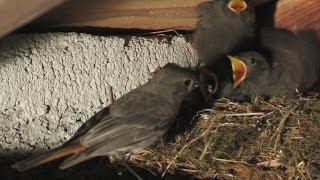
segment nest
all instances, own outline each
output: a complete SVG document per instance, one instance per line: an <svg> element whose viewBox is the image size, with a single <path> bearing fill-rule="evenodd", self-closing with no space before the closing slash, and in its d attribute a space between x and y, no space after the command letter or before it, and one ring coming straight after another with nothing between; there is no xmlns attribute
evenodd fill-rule
<svg viewBox="0 0 320 180"><path fill-rule="evenodd" d="M138 153L131 155L129 165L141 167L155 174L162 176L170 174L181 174L195 178L242 179L319 179L320 165L320 95L316 93L308 96L300 96L296 99L280 98L274 98L268 101L257 99L251 103L238 103L225 99L216 100L212 108L201 111L193 120L194 124L192 128L184 133L177 135L172 139L168 140L165 138L153 146Z"/></svg>

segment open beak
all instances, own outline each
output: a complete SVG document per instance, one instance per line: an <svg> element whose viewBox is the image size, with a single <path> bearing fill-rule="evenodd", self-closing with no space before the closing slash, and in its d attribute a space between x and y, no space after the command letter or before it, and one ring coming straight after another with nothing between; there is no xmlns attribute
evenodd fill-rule
<svg viewBox="0 0 320 180"><path fill-rule="evenodd" d="M239 14L243 11L248 7L246 2L243 0L231 0L228 5L228 8L234 12L238 14Z"/></svg>
<svg viewBox="0 0 320 180"><path fill-rule="evenodd" d="M201 92L203 97L204 97L205 102L208 102L211 98L216 92L218 88L218 80L215 74L207 69L208 68L201 68L200 73L200 78L199 76L200 84L200 92Z"/></svg>
<svg viewBox="0 0 320 180"><path fill-rule="evenodd" d="M233 76L234 83L233 85L235 89L246 77L247 75L247 68L243 61L235 57L231 56L227 56L230 61L231 61Z"/></svg>
<svg viewBox="0 0 320 180"><path fill-rule="evenodd" d="M197 88L200 87L200 83L199 80L195 80L193 84L193 88Z"/></svg>

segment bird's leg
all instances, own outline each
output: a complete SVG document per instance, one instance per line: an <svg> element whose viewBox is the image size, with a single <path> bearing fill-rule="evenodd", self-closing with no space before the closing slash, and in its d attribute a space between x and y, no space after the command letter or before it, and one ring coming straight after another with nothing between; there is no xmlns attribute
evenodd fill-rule
<svg viewBox="0 0 320 180"><path fill-rule="evenodd" d="M143 178L142 178L129 166L128 166L126 162L122 162L124 163L121 165L123 165L129 170L131 174L135 176L138 180L143 180Z"/></svg>
<svg viewBox="0 0 320 180"><path fill-rule="evenodd" d="M143 178L142 178L128 165L127 165L126 161L128 160L129 156L130 155L125 155L122 153L117 153L113 156L109 156L110 161L111 163L115 163L116 162L118 164L122 165L134 176L139 180L143 180Z"/></svg>

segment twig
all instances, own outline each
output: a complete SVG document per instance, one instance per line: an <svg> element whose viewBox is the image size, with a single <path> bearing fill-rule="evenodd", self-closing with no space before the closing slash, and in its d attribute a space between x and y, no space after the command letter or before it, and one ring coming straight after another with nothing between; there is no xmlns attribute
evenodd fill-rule
<svg viewBox="0 0 320 180"><path fill-rule="evenodd" d="M212 121L208 128L199 136L192 140L188 143L182 147L182 148L171 161L167 166L165 170L162 174L161 177L164 177L166 173L171 166L174 162L185 149L193 143L195 142L199 139L207 134L213 125L214 123L214 121Z"/></svg>
<svg viewBox="0 0 320 180"><path fill-rule="evenodd" d="M182 148L176 155L173 159L167 166L165 170L162 174L161 177L165 177L164 176L168 170L174 162L184 150L199 139L207 134L213 125L214 123L214 121L212 121L208 128L199 136L192 140L188 143L182 147ZM259 112L255 113L245 113L227 114L220 115L218 116L219 118L226 117L243 116L261 116L265 115L265 113ZM212 110L208 109L205 110L208 112L212 112ZM214 117L212 119L216 118L218 117ZM204 112L203 110L202 112Z"/></svg>
<svg viewBox="0 0 320 180"><path fill-rule="evenodd" d="M203 160L204 157L206 153L208 148L212 142L213 138L212 137L212 135L206 144L202 153L199 159L199 160Z"/></svg>
<svg viewBox="0 0 320 180"><path fill-rule="evenodd" d="M214 160L223 162L238 163L244 164L249 166L253 166L252 165L246 162L242 161L231 160L223 159L212 157Z"/></svg>
<svg viewBox="0 0 320 180"><path fill-rule="evenodd" d="M212 114L213 110L211 109L204 109L202 110L197 112L195 116L194 116L190 122L190 125L193 124L194 120L201 118L206 119L204 120L208 120L211 116L210 114Z"/></svg>
<svg viewBox="0 0 320 180"><path fill-rule="evenodd" d="M266 114L262 112L255 112L251 113L242 113L226 114L222 114L221 117L229 117L246 116L266 116ZM197 111L196 117L195 115L193 119L192 119L190 124L192 124L195 119L199 117L201 117L205 119L206 119L211 116L212 116L213 110L211 109L204 109L202 110L198 112ZM209 114L206 114L207 113Z"/></svg>
<svg viewBox="0 0 320 180"><path fill-rule="evenodd" d="M162 30L150 32L139 34L140 35L149 35L158 34L162 33L173 32L177 35L180 35L176 30L172 29L168 29L166 30Z"/></svg>
<svg viewBox="0 0 320 180"><path fill-rule="evenodd" d="M275 105L269 102L263 101L259 101L270 106L273 108L274 108L280 111L284 109L284 108L280 106L281 107L278 107Z"/></svg>
<svg viewBox="0 0 320 180"><path fill-rule="evenodd" d="M109 85L109 99L112 104L114 101L113 90L111 85Z"/></svg>
<svg viewBox="0 0 320 180"><path fill-rule="evenodd" d="M199 170L194 170L182 168L179 169L179 170L191 173L197 173L201 171Z"/></svg>
<svg viewBox="0 0 320 180"><path fill-rule="evenodd" d="M277 127L276 131L271 138L270 143L276 136L276 138L274 145L274 149L275 153L277 149L281 138L281 133L284 127L285 123L288 118L298 106L295 106L287 112L283 117L280 122L278 127Z"/></svg>
<svg viewBox="0 0 320 180"><path fill-rule="evenodd" d="M260 119L261 117L261 119L266 117L275 113L275 111L272 111L264 115L259 117Z"/></svg>
<svg viewBox="0 0 320 180"><path fill-rule="evenodd" d="M133 166L137 167L142 168L146 170L155 176L157 176L157 174L151 170L147 168L142 165L137 164Z"/></svg>
<svg viewBox="0 0 320 180"><path fill-rule="evenodd" d="M133 175L139 180L143 180L143 178L142 178L129 166L124 162L123 164L126 168L127 169L128 169L131 174L132 172L132 176Z"/></svg>
<svg viewBox="0 0 320 180"><path fill-rule="evenodd" d="M253 113L241 113L227 114L222 115L226 117L230 117L245 116L263 116L266 114L262 112L255 112Z"/></svg>

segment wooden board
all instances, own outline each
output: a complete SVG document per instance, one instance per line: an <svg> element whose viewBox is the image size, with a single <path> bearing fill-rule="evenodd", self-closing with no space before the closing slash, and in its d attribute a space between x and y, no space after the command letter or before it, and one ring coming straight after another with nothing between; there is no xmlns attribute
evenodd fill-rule
<svg viewBox="0 0 320 180"><path fill-rule="evenodd" d="M91 1L83 0L72 0L48 14L44 16L34 23L35 26L50 27L81 27L112 28L133 29L156 30L165 29L190 30L194 28L196 22L196 18L195 8L197 5L206 0L89 0Z"/></svg>
<svg viewBox="0 0 320 180"><path fill-rule="evenodd" d="M195 8L198 4L208 0L89 0L71 0L51 11L32 23L31 29L37 30L38 28L50 31L51 28L67 28L71 29L75 27L88 28L110 28L154 30L194 30L197 18L197 14ZM280 0L277 4L277 9L275 13L275 23L276 27L281 27L293 30L308 29L320 30L320 0ZM0 37L30 21L34 18L63 2L64 0L30 0L26 1L16 0L0 0ZM271 0L256 0L257 5Z"/></svg>
<svg viewBox="0 0 320 180"><path fill-rule="evenodd" d="M42 14L50 9L55 7L65 1L66 0L0 0L0 37L1 37L21 26Z"/></svg>
<svg viewBox="0 0 320 180"><path fill-rule="evenodd" d="M195 8L198 4L208 0L89 0L71 0L55 10L39 19L33 26L48 27L48 28L55 27L61 28L68 27L83 27L106 28L134 29L153 30L162 30L166 29L183 30L193 30L195 26L197 14ZM309 28L320 30L320 0L280 0L277 4L277 9L275 15L275 26L287 28L294 30ZM260 5L273 0L255 0L256 4Z"/></svg>
<svg viewBox="0 0 320 180"><path fill-rule="evenodd" d="M287 28L291 30L295 31L303 29L311 29L319 31L320 29L320 0L280 0L277 5L277 9L275 13L275 23L276 27Z"/></svg>

